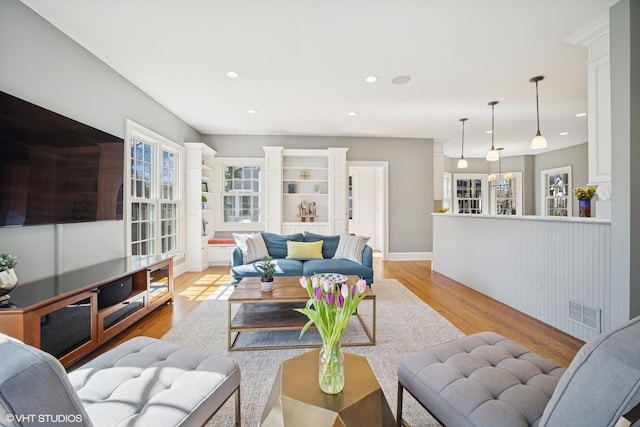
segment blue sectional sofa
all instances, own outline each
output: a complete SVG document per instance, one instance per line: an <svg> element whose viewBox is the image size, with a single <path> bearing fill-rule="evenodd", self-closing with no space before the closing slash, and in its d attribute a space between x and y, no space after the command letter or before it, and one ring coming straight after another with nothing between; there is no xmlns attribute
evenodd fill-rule
<svg viewBox="0 0 640 427"><path fill-rule="evenodd" d="M373 252L370 246L364 245L361 255L361 263L352 260L341 258L334 258L340 242L341 235L323 235L311 233L299 233L284 235L263 232L261 234L267 250L277 267L276 276L308 276L321 273L337 273L345 275L356 275L365 280L370 286L373 282ZM260 277L262 272L255 267L259 259L245 263L240 247L236 246L232 253L232 261L231 274L233 283L237 283L244 277ZM288 252L288 246L287 241L294 242L315 242L322 241L322 259L312 259L304 260L287 258Z"/></svg>

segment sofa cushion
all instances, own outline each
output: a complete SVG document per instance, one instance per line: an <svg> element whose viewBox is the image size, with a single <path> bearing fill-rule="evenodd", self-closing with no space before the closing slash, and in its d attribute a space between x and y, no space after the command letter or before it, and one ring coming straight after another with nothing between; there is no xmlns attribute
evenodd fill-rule
<svg viewBox="0 0 640 427"><path fill-rule="evenodd" d="M362 264L362 254L369 239L369 237L344 234L340 235L339 243L333 258L336 259L345 259Z"/></svg>
<svg viewBox="0 0 640 427"><path fill-rule="evenodd" d="M314 242L305 242L287 241L287 259L309 260L316 259L323 259L322 251L323 241L321 240Z"/></svg>
<svg viewBox="0 0 640 427"><path fill-rule="evenodd" d="M286 235L281 235L267 232L263 232L262 236L266 245L269 255L273 258L278 259L282 259L286 258L287 254L287 241L296 241L303 242L303 233L298 233Z"/></svg>
<svg viewBox="0 0 640 427"><path fill-rule="evenodd" d="M313 242L322 240L323 242L322 250L323 258L333 258L334 256L340 240L340 235L322 235L308 232L304 232L304 242Z"/></svg>
<svg viewBox="0 0 640 427"><path fill-rule="evenodd" d="M257 260L260 260L269 254L261 233L245 234L233 233L236 244L241 250L243 257L243 265Z"/></svg>
<svg viewBox="0 0 640 427"><path fill-rule="evenodd" d="M273 259L272 261L276 266L276 271L273 276L302 276L303 272L303 261L291 259ZM257 262L233 266L232 265L231 270L232 277L236 280L243 277L258 277L262 276L262 272L257 267Z"/></svg>
<svg viewBox="0 0 640 427"><path fill-rule="evenodd" d="M87 363L69 374L70 379L95 425L158 426L164 425L179 426L204 425L211 416L234 392L240 386L240 367L229 357L214 355L205 351L147 337L135 337Z"/></svg>
<svg viewBox="0 0 640 427"><path fill-rule="evenodd" d="M370 268L354 262L342 259L324 259L322 260L309 260L304 262L302 275L306 276L310 276L314 274L327 273L337 273L345 275L354 275L363 278L369 283L371 283L373 276L373 270Z"/></svg>

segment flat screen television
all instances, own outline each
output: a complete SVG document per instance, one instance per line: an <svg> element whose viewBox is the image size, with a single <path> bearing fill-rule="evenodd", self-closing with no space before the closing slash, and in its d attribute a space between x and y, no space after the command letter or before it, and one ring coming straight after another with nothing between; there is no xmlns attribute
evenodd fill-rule
<svg viewBox="0 0 640 427"><path fill-rule="evenodd" d="M38 225L123 219L123 185L124 141L117 137L15 97L0 91L0 227Z"/></svg>

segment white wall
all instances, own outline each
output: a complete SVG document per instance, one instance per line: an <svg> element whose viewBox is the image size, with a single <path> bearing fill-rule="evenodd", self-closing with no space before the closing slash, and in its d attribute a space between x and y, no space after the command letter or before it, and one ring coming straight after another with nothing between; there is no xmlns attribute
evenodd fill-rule
<svg viewBox="0 0 640 427"><path fill-rule="evenodd" d="M596 336L599 332L569 320L569 299L602 311L602 330L609 330L612 325L611 319L617 309L611 294L611 225L610 221L591 218L563 218L530 216L516 217L440 214L433 214L434 242L433 269L484 294L585 341Z"/></svg>
<svg viewBox="0 0 640 427"><path fill-rule="evenodd" d="M129 118L178 143L200 140L200 134L34 12L18 0L2 0L0 6L0 90L30 102L117 136L124 137L125 118ZM9 228L0 229L0 250L15 254L18 258L17 271L23 283L60 272L123 256L125 252L124 220L92 223Z"/></svg>
<svg viewBox="0 0 640 427"><path fill-rule="evenodd" d="M614 324L621 324L629 319L640 315L640 276L637 271L640 263L640 184L640 119L640 48L640 5L638 1L621 0L610 8L611 78L612 172L612 196L611 200L612 226L612 291L618 307L615 314Z"/></svg>

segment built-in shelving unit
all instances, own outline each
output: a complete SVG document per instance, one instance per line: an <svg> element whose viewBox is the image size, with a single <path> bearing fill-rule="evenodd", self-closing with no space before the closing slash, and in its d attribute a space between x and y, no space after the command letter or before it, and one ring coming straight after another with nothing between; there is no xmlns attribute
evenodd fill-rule
<svg viewBox="0 0 640 427"><path fill-rule="evenodd" d="M213 187L215 181L213 175L213 164L216 154L215 150L203 143L185 143L186 157L186 213L187 217L186 228L186 247L187 251L186 262L187 271L202 271L208 267L208 240L215 234L213 229L215 209L220 204L213 200L214 196ZM207 199L206 203L203 198Z"/></svg>
<svg viewBox="0 0 640 427"><path fill-rule="evenodd" d="M348 174L346 164L346 148L310 149L285 149L281 147L264 147L265 151L266 187L267 211L266 231L286 234L307 231L322 234L336 234L346 232L348 225L348 215L347 192Z"/></svg>

